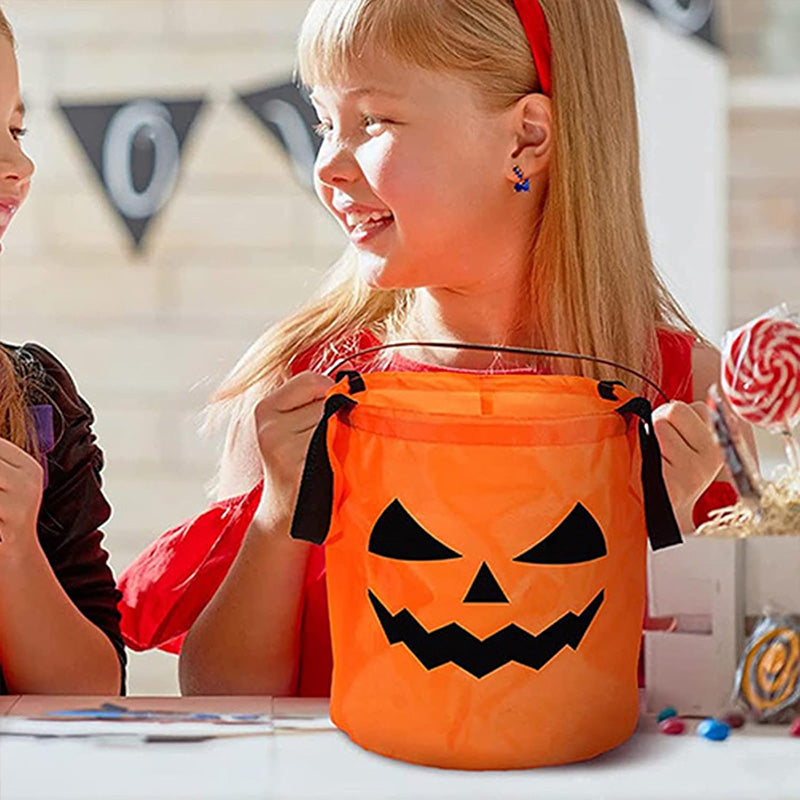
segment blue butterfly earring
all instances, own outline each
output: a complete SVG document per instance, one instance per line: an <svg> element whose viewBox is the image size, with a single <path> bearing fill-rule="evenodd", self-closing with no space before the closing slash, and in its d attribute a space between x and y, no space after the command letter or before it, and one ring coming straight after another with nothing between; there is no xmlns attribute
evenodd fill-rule
<svg viewBox="0 0 800 800"><path fill-rule="evenodd" d="M512 170L519 180L514 185L515 192L530 192L530 182L529 178L525 178L521 169L515 165Z"/></svg>

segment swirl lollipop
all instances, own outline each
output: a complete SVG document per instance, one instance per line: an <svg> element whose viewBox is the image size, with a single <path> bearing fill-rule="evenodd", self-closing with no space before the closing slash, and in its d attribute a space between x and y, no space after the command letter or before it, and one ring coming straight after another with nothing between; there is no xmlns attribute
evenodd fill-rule
<svg viewBox="0 0 800 800"><path fill-rule="evenodd" d="M795 469L800 468L800 454L790 429L800 420L800 325L786 315L782 316L772 313L760 317L731 334L724 349L722 372L722 387L731 406L738 415L748 422L784 434L790 460Z"/></svg>
<svg viewBox="0 0 800 800"><path fill-rule="evenodd" d="M744 651L737 672L737 695L758 720L766 720L794 707L800 699L800 631L787 618L765 618L754 632Z"/></svg>

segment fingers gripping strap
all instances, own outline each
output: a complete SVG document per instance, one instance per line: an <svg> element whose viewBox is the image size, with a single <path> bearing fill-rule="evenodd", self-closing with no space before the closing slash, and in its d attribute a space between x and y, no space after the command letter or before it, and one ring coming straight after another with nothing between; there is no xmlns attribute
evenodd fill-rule
<svg viewBox="0 0 800 800"><path fill-rule="evenodd" d="M335 379L337 383L347 377L349 387L348 392L352 394L365 391L366 388L364 380L359 371L349 370L337 372Z"/></svg>
<svg viewBox="0 0 800 800"><path fill-rule="evenodd" d="M356 401L342 394L334 394L327 399L322 418L314 432L308 449L290 533L292 538L305 540L321 545L326 539L331 519L333 499L333 474L328 454L327 441L328 420L343 408L351 408L357 405Z"/></svg>
<svg viewBox="0 0 800 800"><path fill-rule="evenodd" d="M642 462L641 478L643 487L646 524L651 547L654 551L682 543L682 539L663 477L661 451L653 428L651 404L645 398L637 397L615 410L622 415L633 414L639 418L639 439Z"/></svg>

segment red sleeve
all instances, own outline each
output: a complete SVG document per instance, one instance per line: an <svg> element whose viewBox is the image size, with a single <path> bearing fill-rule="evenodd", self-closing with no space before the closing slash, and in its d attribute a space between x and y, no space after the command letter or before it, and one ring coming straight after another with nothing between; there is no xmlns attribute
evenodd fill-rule
<svg viewBox="0 0 800 800"><path fill-rule="evenodd" d="M122 598L119 607L122 617L122 633L126 644L135 651L157 647L177 654L186 633L216 592L232 565L260 501L263 484L259 484L247 494L216 503L204 512L162 535L145 550L122 574L119 582Z"/></svg>
<svg viewBox="0 0 800 800"><path fill-rule="evenodd" d="M663 364L662 387L670 399L689 403L693 402L692 353L694 342L694 336L686 332L664 329L659 329L658 338ZM725 482L718 481L711 484L698 500L693 509L693 521L696 527L708 520L711 511L733 505L738 501L738 495L733 486ZM662 402L659 398L653 406L658 407Z"/></svg>
<svg viewBox="0 0 800 800"><path fill-rule="evenodd" d="M710 512L714 510L731 506L736 504L739 498L737 493L733 486L726 482L718 481L712 483L696 503L693 510L693 522L696 527L709 519Z"/></svg>
<svg viewBox="0 0 800 800"><path fill-rule="evenodd" d="M694 344L694 335L685 332L660 328L657 333L662 362L662 370L661 387L670 399L690 403L693 399L692 352Z"/></svg>
<svg viewBox="0 0 800 800"><path fill-rule="evenodd" d="M362 330L343 340L336 355L330 354L328 362L320 364L320 357L328 343L324 342L319 343L303 350L291 360L289 367L291 377L310 369L322 372L330 367L344 356L356 354L361 350L377 346L381 343L376 335L366 330ZM359 359L355 359L342 369L364 368L364 364Z"/></svg>
<svg viewBox="0 0 800 800"><path fill-rule="evenodd" d="M289 367L289 375L293 377L303 372L310 370L313 362L315 361L320 351L320 346L315 346L302 351L290 360Z"/></svg>

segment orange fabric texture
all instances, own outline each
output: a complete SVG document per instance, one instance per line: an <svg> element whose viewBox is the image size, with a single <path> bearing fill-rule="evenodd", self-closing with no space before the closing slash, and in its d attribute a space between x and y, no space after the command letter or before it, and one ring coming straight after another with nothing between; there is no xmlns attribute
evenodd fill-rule
<svg viewBox="0 0 800 800"><path fill-rule="evenodd" d="M363 375L367 390L349 394L357 405L329 417L326 437L333 478L332 512L326 543L328 598L334 659L331 711L333 721L364 747L395 758L440 767L470 769L526 768L588 759L627 740L638 719L637 664L645 599L646 529L637 418L615 412L634 396L624 388L615 387L616 399L601 398L596 380L561 376L376 373ZM303 489L320 461L311 448L299 501L321 494ZM328 397L347 392L345 380Z"/></svg>

